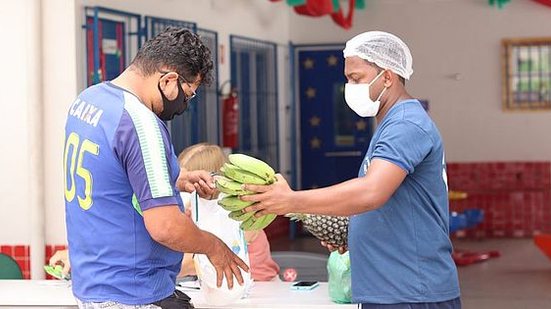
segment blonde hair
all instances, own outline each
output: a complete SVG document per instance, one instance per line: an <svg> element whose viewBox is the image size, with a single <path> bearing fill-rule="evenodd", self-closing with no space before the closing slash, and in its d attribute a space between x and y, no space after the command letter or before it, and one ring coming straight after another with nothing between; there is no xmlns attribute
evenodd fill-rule
<svg viewBox="0 0 551 309"><path fill-rule="evenodd" d="M214 144L204 143L199 143L186 148L179 154L178 159L180 166L189 171L200 170L204 170L212 172L216 172L227 162L227 158L220 146Z"/></svg>

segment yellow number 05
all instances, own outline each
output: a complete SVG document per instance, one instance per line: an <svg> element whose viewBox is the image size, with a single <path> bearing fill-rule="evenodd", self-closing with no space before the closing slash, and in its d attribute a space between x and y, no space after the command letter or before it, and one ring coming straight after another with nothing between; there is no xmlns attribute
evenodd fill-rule
<svg viewBox="0 0 551 309"><path fill-rule="evenodd" d="M89 170L83 167L83 160L85 152L95 155L99 155L99 145L96 144L87 139L83 141L78 152L78 159L77 156L77 149L79 148L80 140L79 135L73 132L69 136L66 142L64 154L65 178L65 198L68 203L74 200L76 194L75 177L75 168L76 170L76 174L84 180L84 197L77 196L79 205L82 209L87 210L93 205L92 195L93 177ZM69 172L70 182L67 181L67 172ZM69 159L69 153L71 154Z"/></svg>

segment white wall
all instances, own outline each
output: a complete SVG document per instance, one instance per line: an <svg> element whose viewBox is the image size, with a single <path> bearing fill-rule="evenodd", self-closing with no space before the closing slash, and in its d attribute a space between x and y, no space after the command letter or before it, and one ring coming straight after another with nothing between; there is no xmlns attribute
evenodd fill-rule
<svg viewBox="0 0 551 309"><path fill-rule="evenodd" d="M2 160L0 160L0 206L2 213L0 217L0 244L31 244L36 237L36 233L45 233L46 243L62 244L66 242L64 216L62 165L63 139L63 131L66 109L76 95L75 9L73 0L48 0L47 5L38 0L5 3L0 11L0 36L9 44L9 48L0 48L0 63L5 73L0 75L0 101L3 105L3 111L0 115L0 140L2 140ZM41 252L39 247L30 252ZM39 241L44 242L44 234Z"/></svg>
<svg viewBox="0 0 551 309"><path fill-rule="evenodd" d="M28 183L30 171L29 166L29 150L31 146L29 142L30 129L28 107L31 103L28 81L33 78L32 73L38 73L36 69L30 67L28 60L32 57L32 52L29 48L32 44L33 37L31 25L23 22L32 3L25 3L21 5L10 2L5 10L6 3L0 11L0 35L5 43L9 43L9 49L4 44L0 51L0 65L5 73L0 74L0 102L2 106L2 113L0 113L0 136L1 144L0 177L1 181L0 190L0 228L0 244L30 243L29 227L30 223L30 203Z"/></svg>
<svg viewBox="0 0 551 309"><path fill-rule="evenodd" d="M338 28L329 17L311 18L292 14L290 25L292 42L299 44L344 42L356 34L370 30L384 30L400 36L409 46L412 51L414 60L414 73L408 86L413 96L430 99L431 113L443 135L449 162L474 161L551 160L551 142L549 136L551 129L551 112L503 112L501 106L501 69L500 42L502 38L533 37L551 37L551 9L529 0L512 1L502 10L489 6L487 0L368 0L366 10L356 12L353 29L348 31ZM463 79L456 81L451 77L458 72Z"/></svg>

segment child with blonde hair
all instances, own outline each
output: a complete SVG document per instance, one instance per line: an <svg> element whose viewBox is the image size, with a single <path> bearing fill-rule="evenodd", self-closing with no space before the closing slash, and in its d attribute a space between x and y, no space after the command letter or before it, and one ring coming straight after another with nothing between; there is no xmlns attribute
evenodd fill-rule
<svg viewBox="0 0 551 309"><path fill-rule="evenodd" d="M269 281L278 279L279 267L272 258L270 252L270 246L266 234L262 229L258 231L245 231L245 238L249 250L250 270L252 278L256 281ZM200 143L189 147L183 150L178 157L181 168L189 171L200 170L205 170L211 172L218 172L221 167L227 162L227 157L222 148L217 145L205 143ZM196 274L191 255L187 254L184 259L179 277ZM185 207L189 209L191 201L183 196ZM211 196L211 198L218 198L218 196Z"/></svg>

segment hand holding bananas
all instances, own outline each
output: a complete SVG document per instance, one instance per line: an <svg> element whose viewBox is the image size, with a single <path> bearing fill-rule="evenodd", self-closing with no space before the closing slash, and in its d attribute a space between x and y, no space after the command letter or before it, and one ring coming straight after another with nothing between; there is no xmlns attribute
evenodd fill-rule
<svg viewBox="0 0 551 309"><path fill-rule="evenodd" d="M267 185L272 184L275 180L275 172L268 164L258 159L242 154L232 154L228 156L230 163L227 163L220 169L224 176L216 176L216 186L221 193L228 194L217 203L229 212L229 218L242 222L240 226L244 230L257 230L265 228L276 218L276 214L269 214L261 216L254 216L254 212L243 212L244 208L253 204L253 202L247 202L240 199L240 195L253 194L254 192L243 189L243 184L251 183L261 185Z"/></svg>
<svg viewBox="0 0 551 309"><path fill-rule="evenodd" d="M221 170L224 175L216 178L216 185L219 190L229 195L218 201L219 205L230 212L229 217L238 221L242 221L241 226L242 230L255 230L264 228L274 220L277 214L288 215L293 220L302 221L304 227L310 231L314 236L332 246L342 248L347 245L348 223L348 218L344 217L317 215L297 214L296 200L293 200L293 191L283 177L279 174L275 174L274 170L263 161L241 154L233 154L229 156L230 163L225 164Z"/></svg>
<svg viewBox="0 0 551 309"><path fill-rule="evenodd" d="M197 191L198 195L202 198L207 199L213 199L216 195L217 191L214 182L214 178L209 172L201 170L189 171L183 168L181 168L179 176L176 185L178 189L182 192L190 192Z"/></svg>
<svg viewBox="0 0 551 309"><path fill-rule="evenodd" d="M275 174L276 181L270 185L264 185L246 184L243 189L254 194L248 195L244 195L239 198L243 201L253 204L245 208L245 212L255 212L255 216L257 217L269 214L284 215L296 212L297 208L296 202L293 198L293 193L295 193L281 174Z"/></svg>
<svg viewBox="0 0 551 309"><path fill-rule="evenodd" d="M293 205L290 196L293 191L289 186L285 179L279 174L275 174L274 170L266 163L258 159L242 154L231 154L229 157L230 164L225 164L220 171L225 175L216 177L216 186L223 193L229 195L220 200L219 204L227 210L233 212L229 214L232 219L242 221L247 220L252 217L253 219L263 217L267 215L283 215L293 212Z"/></svg>
<svg viewBox="0 0 551 309"><path fill-rule="evenodd" d="M327 243L326 247L330 249L339 247L339 251L344 252L347 245L348 227L348 217L305 214L296 213L298 206L296 200L293 199L295 193L281 175L277 174L275 183L267 186L257 185L246 185L245 190L259 193L254 195L245 195L241 197L242 203L251 203L256 200L256 203L245 208L245 215L251 214L256 211L255 216L267 213L283 214L289 217L293 220L302 221L303 226L317 238Z"/></svg>

